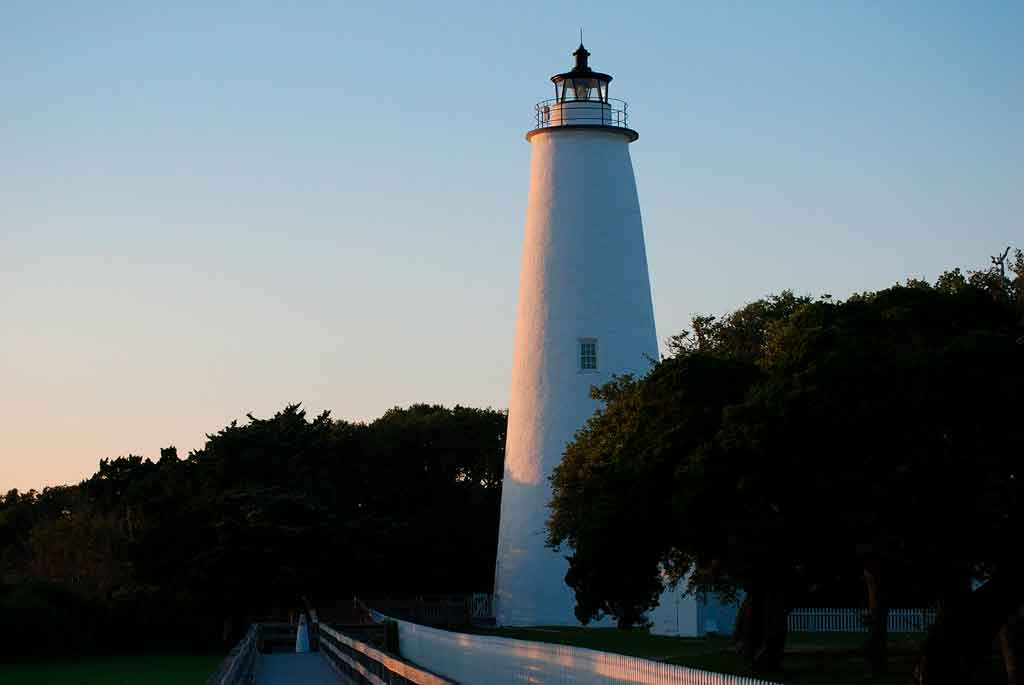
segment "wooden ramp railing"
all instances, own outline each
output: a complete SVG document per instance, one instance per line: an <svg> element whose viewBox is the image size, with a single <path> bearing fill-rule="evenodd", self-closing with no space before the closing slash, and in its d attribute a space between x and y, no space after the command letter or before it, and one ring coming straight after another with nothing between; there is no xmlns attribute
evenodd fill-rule
<svg viewBox="0 0 1024 685"><path fill-rule="evenodd" d="M288 623L274 622L252 623L244 637L229 653L221 663L216 672L207 679L207 685L250 685L258 680L260 669L260 655L278 652L294 652L297 626Z"/></svg>
<svg viewBox="0 0 1024 685"><path fill-rule="evenodd" d="M282 672L293 666L282 660L293 656L306 660L300 664L298 659L293 660L295 668L310 669L309 659L323 659L338 682L347 685L455 685L454 681L448 680L386 652L371 643L383 644L384 628L379 625L337 625L319 624L319 653L286 654L295 650L296 626L286 623L256 623L251 625L245 636L231 651L216 672L207 680L207 685L251 685L279 681ZM273 674L262 672L261 665L264 661Z"/></svg>
<svg viewBox="0 0 1024 685"><path fill-rule="evenodd" d="M327 658L346 682L355 685L455 685L454 681L446 679L369 645L330 627L322 624L320 628L320 642L321 654Z"/></svg>
<svg viewBox="0 0 1024 685"><path fill-rule="evenodd" d="M216 672L207 679L207 685L240 685L244 683L253 683L256 675L256 663L258 655L257 641L258 643L259 624L252 624L241 641L233 648L221 663Z"/></svg>

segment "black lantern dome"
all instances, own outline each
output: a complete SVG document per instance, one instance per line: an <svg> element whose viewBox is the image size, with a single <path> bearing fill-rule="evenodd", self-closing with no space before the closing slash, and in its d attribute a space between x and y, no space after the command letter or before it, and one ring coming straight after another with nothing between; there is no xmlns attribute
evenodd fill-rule
<svg viewBox="0 0 1024 685"><path fill-rule="evenodd" d="M594 71L588 64L589 52L581 43L574 53L575 65L570 71L552 76L551 80L555 87L555 98L535 103L535 128L527 133L527 141L536 134L556 128L613 130L623 134L632 142L638 138L637 132L629 128L627 103L609 97L609 85L612 79L610 75Z"/></svg>
<svg viewBox="0 0 1024 685"><path fill-rule="evenodd" d="M556 101L561 102L579 101L608 102L608 86L612 79L610 75L593 71L588 64L589 53L582 43L573 54L576 60L575 65L571 71L552 76L551 81L555 84Z"/></svg>

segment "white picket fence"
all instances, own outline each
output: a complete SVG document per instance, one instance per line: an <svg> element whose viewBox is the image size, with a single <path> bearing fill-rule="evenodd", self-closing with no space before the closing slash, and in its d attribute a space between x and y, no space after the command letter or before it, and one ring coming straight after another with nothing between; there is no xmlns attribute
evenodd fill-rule
<svg viewBox="0 0 1024 685"><path fill-rule="evenodd" d="M462 685L520 685L525 682L534 685L779 685L769 681L705 671L643 659L582 648L514 639L450 632L399 620L399 646L402 657ZM381 621L393 619L372 611L374 620Z"/></svg>
<svg viewBox="0 0 1024 685"><path fill-rule="evenodd" d="M867 632L866 619L867 609L859 608L799 608L791 611L788 618L788 628L792 631L817 632ZM926 632L935 620L936 613L934 609L890 609L887 625L889 632Z"/></svg>

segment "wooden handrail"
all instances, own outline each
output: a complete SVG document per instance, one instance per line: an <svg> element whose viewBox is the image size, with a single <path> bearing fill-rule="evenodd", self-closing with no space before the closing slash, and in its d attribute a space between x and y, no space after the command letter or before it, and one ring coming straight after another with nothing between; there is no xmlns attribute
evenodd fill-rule
<svg viewBox="0 0 1024 685"><path fill-rule="evenodd" d="M378 662L389 671L419 685L455 685L454 681L448 680L428 671L408 663L337 631L322 623L320 627L321 635L326 635L349 648L362 653L374 661ZM361 672L365 670L362 665L350 659L328 642L321 639L321 650L327 649L357 670ZM364 673L368 677L372 675Z"/></svg>

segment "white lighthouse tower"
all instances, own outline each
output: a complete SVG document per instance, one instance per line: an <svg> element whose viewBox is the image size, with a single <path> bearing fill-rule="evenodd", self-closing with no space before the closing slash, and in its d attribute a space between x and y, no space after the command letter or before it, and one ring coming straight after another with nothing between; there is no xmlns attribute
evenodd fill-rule
<svg viewBox="0 0 1024 685"><path fill-rule="evenodd" d="M639 135L628 126L626 103L608 98L611 76L593 71L588 65L589 52L581 44L574 54L577 63L571 71L553 76L555 98L538 104L536 127L525 135L532 146L529 193L519 295L495 585L495 612L498 625L576 625L573 593L563 580L568 566L563 555L545 547L545 525L551 493L549 475L561 459L565 446L598 407L589 395L590 387L605 383L614 374L645 374L658 352L641 216L629 148Z"/></svg>

